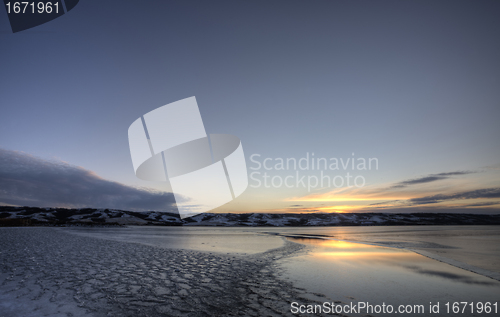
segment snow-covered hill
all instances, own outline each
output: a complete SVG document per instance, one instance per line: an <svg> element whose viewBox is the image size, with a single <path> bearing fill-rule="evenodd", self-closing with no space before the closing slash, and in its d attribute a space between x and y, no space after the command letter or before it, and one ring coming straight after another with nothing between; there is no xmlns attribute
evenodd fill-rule
<svg viewBox="0 0 500 317"><path fill-rule="evenodd" d="M447 213L416 213L400 214L378 213L351 213L347 214L329 213L299 214L275 214L257 213L237 214L227 213L223 214L205 213L189 218L181 220L177 214L154 211L144 212L135 212L107 209L93 209L89 208L79 209L19 207L0 206L0 226L41 225L151 225L174 226L305 226L353 226L392 225L500 225L500 215L455 214Z"/></svg>

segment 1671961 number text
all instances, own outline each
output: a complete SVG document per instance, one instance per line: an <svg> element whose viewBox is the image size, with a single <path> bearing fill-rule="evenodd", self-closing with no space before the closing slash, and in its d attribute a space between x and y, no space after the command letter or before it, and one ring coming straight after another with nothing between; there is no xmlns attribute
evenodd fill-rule
<svg viewBox="0 0 500 317"><path fill-rule="evenodd" d="M19 14L30 13L41 13L39 14L45 13L49 14L54 13L58 14L59 5L58 1L54 3L50 2L11 2L6 3L7 12L8 14L13 13Z"/></svg>
<svg viewBox="0 0 500 317"><path fill-rule="evenodd" d="M478 314L487 313L485 314L494 313L494 314L498 313L498 303L496 302L493 303L487 302L484 303L480 302L475 303L471 302L448 302L444 305L446 306L447 313L461 314L468 313L480 313Z"/></svg>

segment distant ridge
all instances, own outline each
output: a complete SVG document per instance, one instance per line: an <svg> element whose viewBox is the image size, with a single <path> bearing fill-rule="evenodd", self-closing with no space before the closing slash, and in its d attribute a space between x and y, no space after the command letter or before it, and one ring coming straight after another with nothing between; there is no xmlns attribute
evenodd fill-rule
<svg viewBox="0 0 500 317"><path fill-rule="evenodd" d="M387 213L319 213L295 214L248 213L244 214L228 213L221 214L205 213L189 218L181 220L177 214L153 211L143 212L137 212L109 209L98 209L88 208L76 209L0 206L0 226L106 226L129 225L178 226L266 226L284 227L295 226L383 226L406 225L500 225L500 215L463 214L443 213L401 213L397 214Z"/></svg>

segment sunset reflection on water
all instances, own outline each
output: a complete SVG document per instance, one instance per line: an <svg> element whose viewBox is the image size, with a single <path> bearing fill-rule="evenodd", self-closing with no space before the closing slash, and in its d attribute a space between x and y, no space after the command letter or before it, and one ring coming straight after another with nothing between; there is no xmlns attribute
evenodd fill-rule
<svg viewBox="0 0 500 317"><path fill-rule="evenodd" d="M353 261L362 261L391 262L391 260L398 263L402 261L407 261L418 262L422 257L412 252L404 250L370 245L350 242L334 240L311 238L288 237L287 239L291 241L298 242L303 244L315 246L316 250L311 255L312 257L319 258L326 258L331 261L339 260L344 261L348 260Z"/></svg>
<svg viewBox="0 0 500 317"><path fill-rule="evenodd" d="M448 301L476 301L495 300L500 294L500 282L444 263L433 260L408 250L358 243L322 238L309 237L297 234L289 234L285 237L290 241L308 246L303 255L283 260L283 266L289 275L301 287L306 289L311 293L325 294L329 298L346 302L353 301L368 301L376 303L407 304L420 304L438 300L443 302Z"/></svg>

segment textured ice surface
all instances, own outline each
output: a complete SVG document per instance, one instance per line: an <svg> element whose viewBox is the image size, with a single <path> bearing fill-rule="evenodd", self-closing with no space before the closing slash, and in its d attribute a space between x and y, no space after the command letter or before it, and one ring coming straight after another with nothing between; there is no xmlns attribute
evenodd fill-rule
<svg viewBox="0 0 500 317"><path fill-rule="evenodd" d="M278 249L247 256L163 248L136 243L113 241L72 234L58 228L0 228L0 242L2 246L0 256L0 316L207 316L279 316L290 309L290 301L304 296L303 292L278 277L280 271L275 261L296 252L301 246L288 242Z"/></svg>

